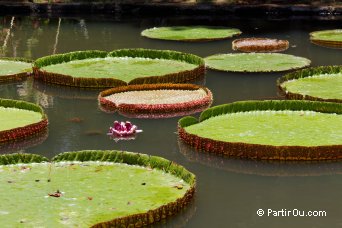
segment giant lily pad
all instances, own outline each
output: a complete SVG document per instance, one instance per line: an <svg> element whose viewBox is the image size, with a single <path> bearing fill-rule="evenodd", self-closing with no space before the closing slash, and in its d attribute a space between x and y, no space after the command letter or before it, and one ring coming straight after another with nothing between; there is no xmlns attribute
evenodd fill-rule
<svg viewBox="0 0 342 228"><path fill-rule="evenodd" d="M218 106L208 109L202 113L199 122L194 117L184 117L179 122L179 134L181 139L186 143L197 148L205 151L218 153L236 157L259 159L304 160L313 160L338 159L342 158L342 129L340 126L342 122L342 104L305 101L244 101Z"/></svg>
<svg viewBox="0 0 342 228"><path fill-rule="evenodd" d="M337 29L333 30L327 30L317 31L310 33L310 38L311 42L317 45L335 48L342 48L342 29Z"/></svg>
<svg viewBox="0 0 342 228"><path fill-rule="evenodd" d="M238 54L219 54L211 56L205 58L205 62L207 66L211 69L222 71L235 72L277 72L290 70L302 68L310 65L311 61L305 58L286 54L272 53L240 53Z"/></svg>
<svg viewBox="0 0 342 228"><path fill-rule="evenodd" d="M21 81L25 79L31 74L32 70L32 66L29 60L12 58L0 58L0 82Z"/></svg>
<svg viewBox="0 0 342 228"><path fill-rule="evenodd" d="M33 136L42 132L46 130L48 121L46 116L43 111L41 107L34 104L22 101L2 99L0 99L0 143L17 140Z"/></svg>
<svg viewBox="0 0 342 228"><path fill-rule="evenodd" d="M193 42L200 41L208 41L226 39L241 34L241 31L238 29L225 27L211 26L175 26L171 27L163 27L153 28L147 29L141 32L141 35L149 38L156 39L166 40L181 41L189 41Z"/></svg>
<svg viewBox="0 0 342 228"><path fill-rule="evenodd" d="M35 78L51 83L71 86L99 88L120 86L130 84L169 83L173 82L178 83L194 80L204 76L204 61L200 57L190 54L173 51L169 51L142 49L123 49L108 53L101 51L81 51L49 56L38 59L35 63Z"/></svg>
<svg viewBox="0 0 342 228"><path fill-rule="evenodd" d="M284 76L278 80L278 85L281 90L285 92L286 97L293 99L301 99L316 100L336 102L342 102L342 66L324 66L322 67L318 67L306 69L288 74Z"/></svg>
<svg viewBox="0 0 342 228"><path fill-rule="evenodd" d="M195 113L196 112L202 111L210 106L212 102L212 95L210 90L204 87L190 84L155 84L153 85L133 85L114 88L101 92L99 96L99 101L103 109L107 111L119 111L120 114L140 118L164 118Z"/></svg>
<svg viewBox="0 0 342 228"><path fill-rule="evenodd" d="M195 184L195 176L182 167L162 158L136 153L113 151L81 151L60 154L52 159L51 163L45 158L37 155L19 154L0 156L0 180L2 184L2 190L7 194L1 194L0 198L3 202L0 207L2 222L10 226L17 226L21 225L33 227L41 226L62 227L83 227L96 226L119 227L144 226L161 220L176 213L187 205L193 196Z"/></svg>

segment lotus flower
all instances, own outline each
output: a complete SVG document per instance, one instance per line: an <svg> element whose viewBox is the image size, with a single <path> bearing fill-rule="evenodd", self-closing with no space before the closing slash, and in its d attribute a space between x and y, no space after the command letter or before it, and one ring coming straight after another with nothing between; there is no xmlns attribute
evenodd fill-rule
<svg viewBox="0 0 342 228"><path fill-rule="evenodd" d="M136 125L134 125L130 122L129 121L123 122L114 121L113 127L110 127L109 130L108 135L119 137L123 137L132 136L138 133L142 132L142 130L138 130Z"/></svg>

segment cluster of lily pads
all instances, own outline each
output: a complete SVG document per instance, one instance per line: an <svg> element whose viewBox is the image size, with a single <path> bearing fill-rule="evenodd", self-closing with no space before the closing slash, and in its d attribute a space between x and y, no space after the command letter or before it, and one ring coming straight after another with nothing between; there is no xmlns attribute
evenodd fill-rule
<svg viewBox="0 0 342 228"><path fill-rule="evenodd" d="M342 66L328 66L304 69L289 73L278 79L277 85L287 98L293 100L243 101L225 104L210 108L214 97L207 87L188 83L204 78L206 69L234 72L278 72L304 68L310 65L310 59L286 54L272 53L286 50L289 46L289 41L263 38L245 38L232 41L233 49L248 53L218 54L204 58L191 54L166 50L134 49L123 49L110 52L100 51L80 51L43 57L33 62L21 59L0 59L0 82L21 81L32 75L37 81L72 87L106 89L98 95L100 109L109 112L118 111L121 115L138 118L163 118L186 115L203 111L198 119L189 115L178 120L178 134L181 141L196 149L232 157L265 160L333 160L342 159L342 127L338 123L342 123ZM194 194L196 183L195 176L183 167L165 159L148 155L114 151L80 151L59 154L50 161L42 156L29 154L0 155L0 180L7 195L2 196L1 201L16 200L30 211L18 211L15 202L0 210L9 225L44 226L48 220L52 226L87 226L142 227L164 219L178 212L190 202ZM45 140L47 133L48 120L41 106L22 101L0 99L0 150L5 145L15 146L29 140ZM192 27L180 26L145 29L140 35L148 38L173 41L200 42L227 39L242 33L236 28L197 26ZM338 48L342 47L341 30L311 32L311 40L314 44ZM115 121L109 132L111 136L129 139L141 130L132 123ZM47 217L42 217L38 210L50 212Z"/></svg>

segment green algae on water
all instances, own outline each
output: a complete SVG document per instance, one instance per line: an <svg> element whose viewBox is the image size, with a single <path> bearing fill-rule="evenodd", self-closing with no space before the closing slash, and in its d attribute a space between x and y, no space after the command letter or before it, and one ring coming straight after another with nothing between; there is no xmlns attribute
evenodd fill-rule
<svg viewBox="0 0 342 228"><path fill-rule="evenodd" d="M48 226L53 227L88 227L98 223L133 214L144 213L181 198L190 187L188 183L177 177L159 170L139 166L106 162L74 162L68 162L24 164L0 166L0 181L2 189L5 194L1 194L0 217L2 224L11 227L21 226L30 227ZM61 193L60 197L49 196L57 193ZM182 188L174 187L181 184Z"/></svg>

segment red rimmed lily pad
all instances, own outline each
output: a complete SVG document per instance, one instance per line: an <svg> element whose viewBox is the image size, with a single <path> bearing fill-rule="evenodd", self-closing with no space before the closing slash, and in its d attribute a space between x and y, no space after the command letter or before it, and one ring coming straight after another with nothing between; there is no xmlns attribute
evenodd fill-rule
<svg viewBox="0 0 342 228"><path fill-rule="evenodd" d="M245 52L278 52L285 51L289 46L289 42L286 40L282 40L266 38L244 38L240 39L237 39L232 42L232 48L233 50L237 50Z"/></svg>
<svg viewBox="0 0 342 228"><path fill-rule="evenodd" d="M210 106L212 102L212 95L209 89L202 86L187 84L155 84L153 85L133 85L115 88L101 92L99 96L99 101L102 109L109 111L117 111L121 114L126 116L142 118L156 118L171 117L183 114L189 114L204 110Z"/></svg>
<svg viewBox="0 0 342 228"><path fill-rule="evenodd" d="M1 121L0 130L0 143L5 143L7 142L20 140L34 136L39 134L47 129L48 121L46 116L43 110L40 106L30 103L23 101L3 99L0 99L0 123Z"/></svg>

